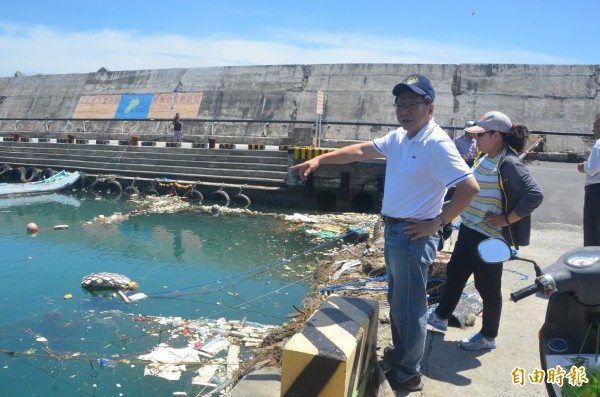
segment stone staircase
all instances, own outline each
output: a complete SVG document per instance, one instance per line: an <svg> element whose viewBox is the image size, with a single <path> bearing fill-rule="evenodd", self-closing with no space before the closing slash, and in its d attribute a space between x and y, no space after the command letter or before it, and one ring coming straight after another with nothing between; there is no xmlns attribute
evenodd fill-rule
<svg viewBox="0 0 600 397"><path fill-rule="evenodd" d="M81 171L94 176L115 175L120 178L147 181L164 178L190 183L198 182L209 185L246 186L250 189L275 190L285 188L288 165L288 151L268 150L207 149L207 148L139 146L112 144L86 144L52 143L1 141L0 146L0 166L7 164L13 168L22 167L50 168L56 170Z"/></svg>

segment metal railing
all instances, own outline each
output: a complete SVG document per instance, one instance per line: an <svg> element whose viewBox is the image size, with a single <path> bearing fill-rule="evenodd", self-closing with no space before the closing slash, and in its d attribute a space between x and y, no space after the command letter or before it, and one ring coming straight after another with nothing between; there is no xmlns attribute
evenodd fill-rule
<svg viewBox="0 0 600 397"><path fill-rule="evenodd" d="M155 125L154 131L162 131L170 125L172 119L114 119L74 118L0 118L0 133L27 132L50 132L51 128L54 132L105 132L109 131L123 133L127 133L132 128L127 128L130 124ZM217 127L223 124L262 124L262 128L257 129L264 137L271 129L271 125L280 124L286 127L293 125L301 125L314 128L315 120L282 120L250 119L181 119L187 125L209 124L208 129L209 135L214 135ZM379 128L398 128L398 123L355 122L341 121L325 121L321 122L325 126L347 126ZM551 135L577 137L593 137L592 133L565 132L555 131L530 130L530 134L543 135ZM442 125L441 128L447 131L451 131L453 137L455 132L463 130L461 126L446 126ZM106 128L96 131L90 129L90 123L109 124ZM53 129L51 125L56 122L63 123L63 128ZM3 125L7 123L12 124L12 130L5 130ZM167 127L160 127L161 124Z"/></svg>

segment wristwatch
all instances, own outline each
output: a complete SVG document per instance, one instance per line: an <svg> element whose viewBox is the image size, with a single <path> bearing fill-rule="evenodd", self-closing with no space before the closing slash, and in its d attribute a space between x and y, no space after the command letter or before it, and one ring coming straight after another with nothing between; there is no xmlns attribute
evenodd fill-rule
<svg viewBox="0 0 600 397"><path fill-rule="evenodd" d="M440 227L440 228L444 226L446 224L444 220L442 219L440 215L439 215L434 218L434 224Z"/></svg>

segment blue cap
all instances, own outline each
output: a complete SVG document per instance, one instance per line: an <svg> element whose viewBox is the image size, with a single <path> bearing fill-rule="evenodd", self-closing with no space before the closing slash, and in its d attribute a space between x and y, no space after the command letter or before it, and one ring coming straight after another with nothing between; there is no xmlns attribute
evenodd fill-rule
<svg viewBox="0 0 600 397"><path fill-rule="evenodd" d="M397 97L403 92L409 89L418 94L424 96L429 95L433 101L435 98L435 91L432 86L428 78L422 75L418 74L413 74L408 77L402 82L396 85L393 90L393 95Z"/></svg>

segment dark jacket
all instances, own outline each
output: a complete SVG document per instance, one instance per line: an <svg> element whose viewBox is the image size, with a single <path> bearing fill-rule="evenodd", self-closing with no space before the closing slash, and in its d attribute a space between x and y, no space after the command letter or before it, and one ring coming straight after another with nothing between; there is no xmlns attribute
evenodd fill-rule
<svg viewBox="0 0 600 397"><path fill-rule="evenodd" d="M531 219L530 214L543 202L543 192L515 151L507 147L506 154L499 166L499 179L500 189L502 193L502 203L505 215L513 211L522 218L518 221L502 229L503 236L508 243L517 249L521 246L525 246L529 244L530 240L531 224Z"/></svg>
<svg viewBox="0 0 600 397"><path fill-rule="evenodd" d="M174 130L181 130L182 128L182 124L183 124L180 118L176 116L175 118L174 116L173 122Z"/></svg>

